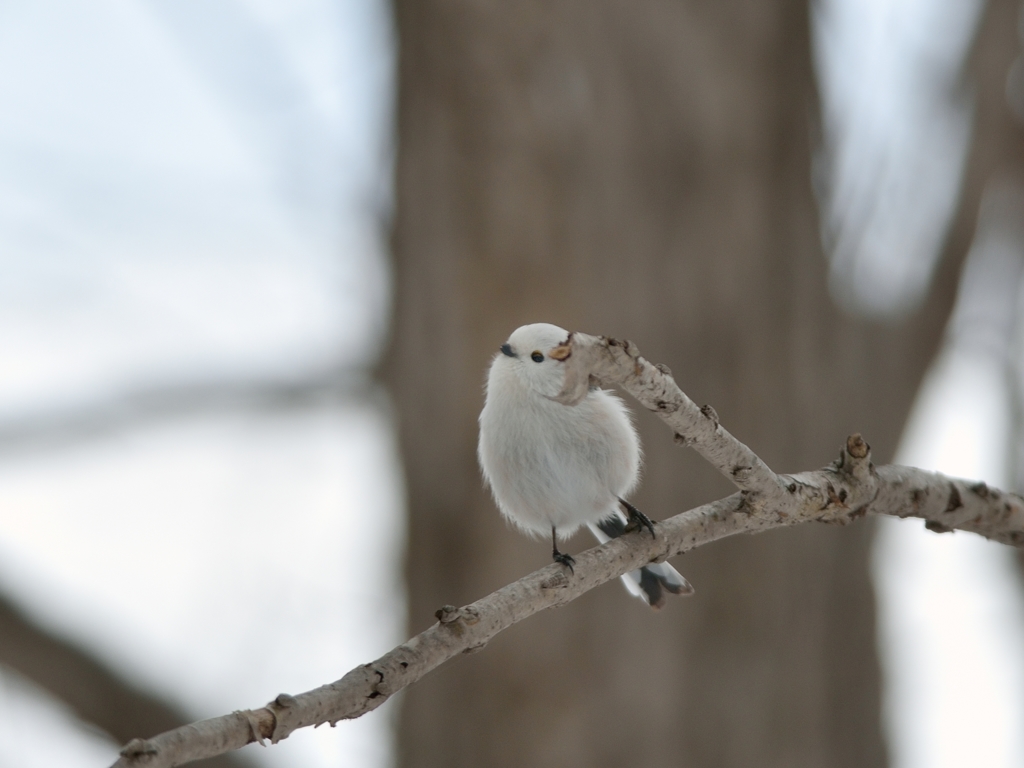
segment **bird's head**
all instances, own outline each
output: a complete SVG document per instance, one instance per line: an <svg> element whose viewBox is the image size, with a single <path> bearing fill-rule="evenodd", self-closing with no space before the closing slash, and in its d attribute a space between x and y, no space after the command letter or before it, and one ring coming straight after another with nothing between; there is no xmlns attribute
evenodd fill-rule
<svg viewBox="0 0 1024 768"><path fill-rule="evenodd" d="M564 362L570 355L570 332L548 323L537 323L520 327L512 333L507 342L502 345L494 364L511 369L526 386L548 398L553 398L561 391L564 381Z"/></svg>

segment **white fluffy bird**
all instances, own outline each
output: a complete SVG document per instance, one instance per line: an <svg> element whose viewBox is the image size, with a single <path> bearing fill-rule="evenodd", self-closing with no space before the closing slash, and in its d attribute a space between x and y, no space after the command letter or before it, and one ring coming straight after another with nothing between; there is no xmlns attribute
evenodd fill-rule
<svg viewBox="0 0 1024 768"><path fill-rule="evenodd" d="M554 560L572 569L574 558L558 550L557 538L569 536L586 523L601 543L631 530L647 529L654 535L653 523L624 499L638 483L641 455L639 441L625 404L611 392L595 388L576 406L566 406L554 400L564 381L563 363L570 353L568 332L551 324L539 323L519 327L500 348L489 369L485 404L480 416L479 459L485 479L503 516L530 535L551 535ZM692 594L693 588L671 565L665 563L648 565L622 577L629 591L657 608L664 603L665 593Z"/></svg>

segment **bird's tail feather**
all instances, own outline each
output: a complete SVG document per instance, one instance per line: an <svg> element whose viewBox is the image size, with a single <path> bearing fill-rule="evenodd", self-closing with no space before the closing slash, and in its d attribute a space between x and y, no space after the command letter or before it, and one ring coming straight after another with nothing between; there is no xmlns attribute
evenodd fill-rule
<svg viewBox="0 0 1024 768"><path fill-rule="evenodd" d="M694 593L692 585L674 568L667 562L647 565L635 571L624 574L621 578L628 591L646 602L653 608L657 609L663 607L667 593L686 596ZM627 525L627 518L617 510L614 515L596 524L588 524L591 530L600 543L604 543L623 534Z"/></svg>

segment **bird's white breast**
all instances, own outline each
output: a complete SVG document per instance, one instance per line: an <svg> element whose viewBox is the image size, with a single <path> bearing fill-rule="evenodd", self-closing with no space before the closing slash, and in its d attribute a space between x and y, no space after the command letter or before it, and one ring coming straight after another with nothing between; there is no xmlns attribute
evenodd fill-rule
<svg viewBox="0 0 1024 768"><path fill-rule="evenodd" d="M516 373L514 363L498 358L492 365L488 377L486 403L480 417L479 459L502 514L530 533L549 534L553 525L560 535L567 535L585 523L601 520L614 513L617 497L627 495L637 481L640 461L639 443L624 404L612 393L595 389L577 406L564 406L527 387Z"/></svg>

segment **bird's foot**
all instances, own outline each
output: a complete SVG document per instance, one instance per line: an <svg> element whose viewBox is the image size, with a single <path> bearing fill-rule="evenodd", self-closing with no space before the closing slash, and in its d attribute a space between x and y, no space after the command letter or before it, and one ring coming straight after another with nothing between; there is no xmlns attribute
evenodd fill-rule
<svg viewBox="0 0 1024 768"><path fill-rule="evenodd" d="M552 544L552 555L554 562L559 563L564 566L569 568L570 572L574 574L574 569L575 561L573 557L567 554L560 552L557 545L557 531L554 525L551 528L552 536L551 540Z"/></svg>
<svg viewBox="0 0 1024 768"><path fill-rule="evenodd" d="M652 538L656 538L654 527L654 522L642 512L628 502L620 498L620 503L626 512L629 521L624 532L638 531L645 527L651 533Z"/></svg>
<svg viewBox="0 0 1024 768"><path fill-rule="evenodd" d="M554 549L552 554L554 562L558 563L566 567L574 574L575 559L570 555Z"/></svg>

